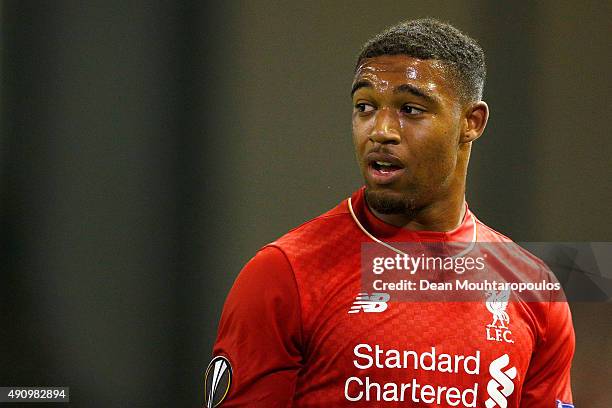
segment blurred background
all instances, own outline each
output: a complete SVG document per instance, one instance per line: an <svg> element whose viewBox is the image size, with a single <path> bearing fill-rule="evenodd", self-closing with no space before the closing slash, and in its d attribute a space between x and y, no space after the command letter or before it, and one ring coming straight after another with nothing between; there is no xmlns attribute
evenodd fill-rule
<svg viewBox="0 0 612 408"><path fill-rule="evenodd" d="M451 22L479 40L487 53L489 74L484 96L492 110L488 128L473 150L467 196L472 210L486 223L519 241L612 241L610 203L612 199L610 115L610 2L420 2L315 1L311 2L59 1L2 1L0 11L1 36L0 231L0 385L70 385L72 406L197 407L203 402L202 374L208 363L223 302L236 274L257 249L295 226L331 208L361 185L350 142L350 86L355 58L362 43L386 27L404 19L431 16ZM612 358L612 308L609 303L572 303L577 341L573 378L575 401L580 407L609 407Z"/></svg>

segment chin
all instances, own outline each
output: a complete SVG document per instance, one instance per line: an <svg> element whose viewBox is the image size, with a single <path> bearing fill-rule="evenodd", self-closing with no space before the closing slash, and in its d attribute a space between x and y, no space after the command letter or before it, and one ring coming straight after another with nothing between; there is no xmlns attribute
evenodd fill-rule
<svg viewBox="0 0 612 408"><path fill-rule="evenodd" d="M368 204L372 209L382 214L409 214L417 210L416 198L413 194L394 191L390 189L374 189L368 186L365 191L365 197Z"/></svg>

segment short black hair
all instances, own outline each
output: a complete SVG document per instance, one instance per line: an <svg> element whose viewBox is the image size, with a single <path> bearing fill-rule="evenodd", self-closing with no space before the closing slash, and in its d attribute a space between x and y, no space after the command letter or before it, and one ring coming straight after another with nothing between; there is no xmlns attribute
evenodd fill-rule
<svg viewBox="0 0 612 408"><path fill-rule="evenodd" d="M357 60L355 71L364 59L385 55L396 55L401 54L421 59L434 59L440 61L449 68L454 77L459 96L469 101L477 101L481 99L486 75L486 68L484 51L475 40L451 25L431 18L405 21L391 27L367 41L363 46Z"/></svg>

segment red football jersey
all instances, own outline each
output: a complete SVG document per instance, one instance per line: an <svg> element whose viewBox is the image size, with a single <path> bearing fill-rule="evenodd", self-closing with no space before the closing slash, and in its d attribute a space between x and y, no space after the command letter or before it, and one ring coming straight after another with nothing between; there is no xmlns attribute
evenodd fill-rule
<svg viewBox="0 0 612 408"><path fill-rule="evenodd" d="M461 225L450 232L410 231L384 223L368 209L362 188L351 196L353 216L347 199L330 211L302 225L260 250L239 274L226 300L213 353L217 358L215 367L207 369L207 406L237 407L402 406L429 407L571 407L570 367L575 345L573 326L568 303L551 301L529 302L518 300L502 304L505 309L497 314L484 301L410 302L389 300L385 293L363 293L360 264L362 244L372 241L359 225L383 242L470 242L475 235L478 242L508 243L509 239L483 224L468 209ZM534 277L550 273L542 262L526 253L507 250L502 247L494 252L491 261L521 269ZM232 378L224 382L221 392L217 391L221 371ZM493 317L500 319L496 327Z"/></svg>

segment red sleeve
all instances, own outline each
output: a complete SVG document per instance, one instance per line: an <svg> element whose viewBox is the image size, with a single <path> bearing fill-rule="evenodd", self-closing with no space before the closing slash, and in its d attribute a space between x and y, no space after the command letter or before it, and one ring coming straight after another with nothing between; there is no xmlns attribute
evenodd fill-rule
<svg viewBox="0 0 612 408"><path fill-rule="evenodd" d="M298 371L301 366L301 328L300 305L296 282L290 265L284 253L276 247L265 247L250 260L240 273L229 294L224 307L213 352L214 356L225 356L231 364L233 379L221 407L244 407L248 406L283 407L291 406Z"/></svg>
<svg viewBox="0 0 612 408"><path fill-rule="evenodd" d="M549 408L556 407L556 400L572 405L572 396L570 380L570 370L575 348L575 336L569 307L566 302L549 302L548 320L545 333L539 341L533 354L522 390L521 407L538 408Z"/></svg>

